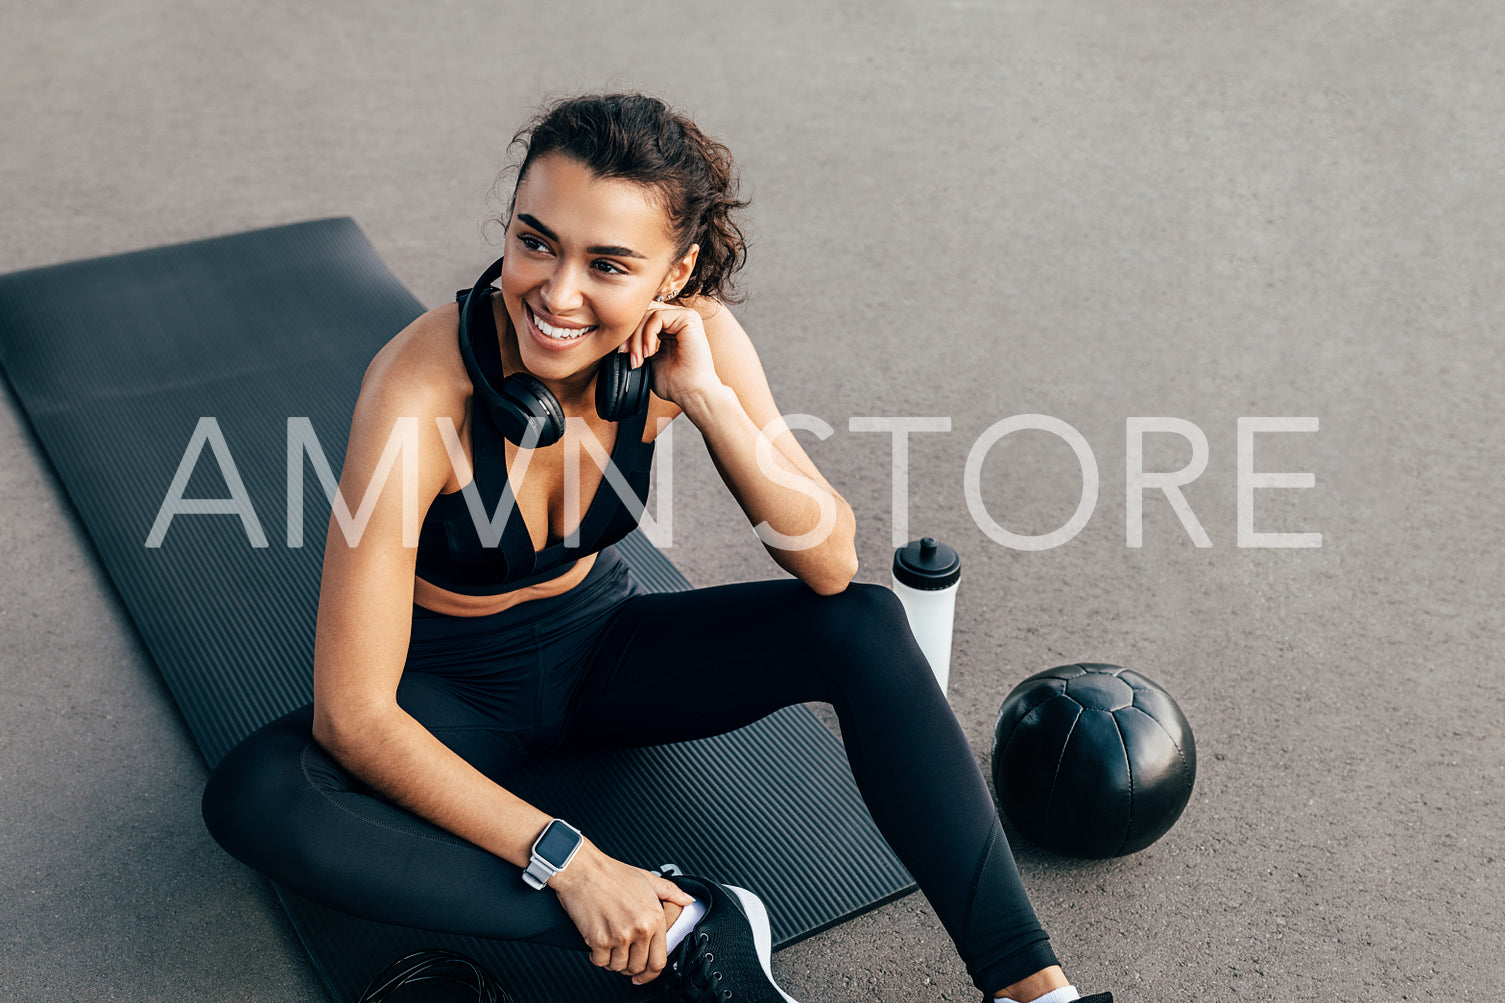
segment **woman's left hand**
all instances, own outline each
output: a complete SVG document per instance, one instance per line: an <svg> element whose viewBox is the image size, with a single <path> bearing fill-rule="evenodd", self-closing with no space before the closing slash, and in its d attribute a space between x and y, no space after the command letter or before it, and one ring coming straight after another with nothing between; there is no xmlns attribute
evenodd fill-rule
<svg viewBox="0 0 1505 1003"><path fill-rule="evenodd" d="M635 368L648 358L652 358L653 392L663 399L682 406L689 396L722 386L722 382L717 374L701 315L692 308L671 304L654 302L639 327L620 349L632 354Z"/></svg>

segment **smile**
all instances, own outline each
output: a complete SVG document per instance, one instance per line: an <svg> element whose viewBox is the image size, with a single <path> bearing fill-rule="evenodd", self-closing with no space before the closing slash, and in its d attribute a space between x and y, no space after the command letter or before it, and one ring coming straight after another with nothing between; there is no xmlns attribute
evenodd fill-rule
<svg viewBox="0 0 1505 1003"><path fill-rule="evenodd" d="M595 330L597 325L574 328L554 326L542 320L527 303L523 303L525 310L530 321L541 334L554 341L566 341L575 340L589 334Z"/></svg>

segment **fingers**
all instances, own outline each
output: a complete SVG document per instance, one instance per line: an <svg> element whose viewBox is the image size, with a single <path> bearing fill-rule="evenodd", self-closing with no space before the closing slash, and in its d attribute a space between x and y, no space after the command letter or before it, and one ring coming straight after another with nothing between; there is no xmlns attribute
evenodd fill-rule
<svg viewBox="0 0 1505 1003"><path fill-rule="evenodd" d="M639 368L645 359L658 353L663 343L663 335L667 334L672 338L677 330L686 322L687 308L665 304L655 303L645 315L643 321L638 328L617 351L630 353L632 368Z"/></svg>
<svg viewBox="0 0 1505 1003"><path fill-rule="evenodd" d="M623 970L625 974L633 977L633 981L637 982L647 969L650 958L650 949L653 938L649 937L641 940L636 940L630 945L627 964Z"/></svg>
<svg viewBox="0 0 1505 1003"><path fill-rule="evenodd" d="M635 369L641 366L644 359L648 354L646 350L651 332L655 325L662 323L656 311L651 311L645 318L644 322L634 334L632 341L633 346L631 354L633 368Z"/></svg>
<svg viewBox="0 0 1505 1003"><path fill-rule="evenodd" d="M593 963L600 955L605 954L606 963L600 967L631 976L634 984L643 984L656 978L667 963L667 948L666 929L660 912L657 924L646 924L633 932L629 939L612 947L609 952L592 951Z"/></svg>
<svg viewBox="0 0 1505 1003"><path fill-rule="evenodd" d="M664 330L665 314L662 307L649 311L644 323L634 335L635 347L633 358L633 368L639 368L645 359L657 353L660 346L660 333Z"/></svg>
<svg viewBox="0 0 1505 1003"><path fill-rule="evenodd" d="M687 907L695 901L694 897L671 881L660 877L655 877L656 887L660 900L674 903L682 907Z"/></svg>
<svg viewBox="0 0 1505 1003"><path fill-rule="evenodd" d="M693 901L658 875L605 857L595 881L568 885L558 890L560 901L575 922L589 951L591 963L597 967L630 976L640 984L653 981L667 964L667 953L665 901Z"/></svg>
<svg viewBox="0 0 1505 1003"><path fill-rule="evenodd" d="M653 356L658 352L661 342L660 336L663 326L661 317L656 317L660 323L645 332L646 342L639 363L645 358Z"/></svg>
<svg viewBox="0 0 1505 1003"><path fill-rule="evenodd" d="M667 964L667 929L663 926L655 930L647 950L647 966L641 973L633 978L634 984L645 984L656 978ZM650 879L661 902L673 902L682 908L687 907L695 901L694 897L669 880L655 875L650 875Z"/></svg>
<svg viewBox="0 0 1505 1003"><path fill-rule="evenodd" d="M624 914L617 928L620 932L613 936L602 930L603 936L590 949L591 962L598 967L630 976L636 984L644 984L656 978L667 964L667 930L662 907L653 906L631 918Z"/></svg>
<svg viewBox="0 0 1505 1003"><path fill-rule="evenodd" d="M656 978L667 964L667 940L666 931L660 930L653 935L647 951L647 966L641 973L634 976L633 983L639 985L645 984Z"/></svg>

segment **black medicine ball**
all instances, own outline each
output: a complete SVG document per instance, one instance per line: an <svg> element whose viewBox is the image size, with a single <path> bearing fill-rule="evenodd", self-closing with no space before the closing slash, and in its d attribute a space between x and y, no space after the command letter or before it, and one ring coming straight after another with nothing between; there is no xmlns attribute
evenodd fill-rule
<svg viewBox="0 0 1505 1003"><path fill-rule="evenodd" d="M1155 683L1137 672L1110 664L1082 663L1047 669L1021 682L1004 700L995 725L992 770L1000 805L1020 832L1044 848L1070 857L1103 858L1129 854L1149 846L1173 825L1189 801L1196 773L1195 745L1190 725L1173 699Z"/></svg>

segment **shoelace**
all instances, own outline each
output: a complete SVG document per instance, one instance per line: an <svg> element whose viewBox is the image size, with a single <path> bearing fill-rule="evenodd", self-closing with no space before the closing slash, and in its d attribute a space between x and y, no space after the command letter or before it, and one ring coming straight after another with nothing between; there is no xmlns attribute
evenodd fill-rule
<svg viewBox="0 0 1505 1003"><path fill-rule="evenodd" d="M723 980L723 974L712 967L715 960L714 952L707 950L709 936L703 932L695 935L693 952L686 958L683 967L674 966L676 987L689 1003L714 1003L714 1001L729 1000L735 996L731 989L721 989L719 985Z"/></svg>

